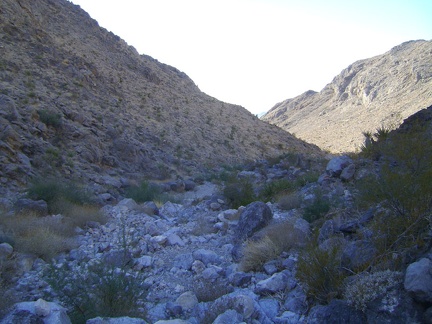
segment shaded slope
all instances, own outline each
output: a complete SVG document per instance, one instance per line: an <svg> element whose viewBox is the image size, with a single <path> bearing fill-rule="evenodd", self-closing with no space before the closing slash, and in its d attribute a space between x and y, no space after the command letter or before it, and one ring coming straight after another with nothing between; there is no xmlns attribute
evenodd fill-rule
<svg viewBox="0 0 432 324"><path fill-rule="evenodd" d="M3 166L0 175L2 181L9 184L11 179L19 184L37 173L58 171L67 176L95 179L101 174L125 174L161 178L193 172L204 166L237 162L276 155L289 151L319 154L318 149L295 138L277 127L261 121L242 107L221 102L201 92L189 77L175 68L159 62L151 57L139 54L118 37L102 28L80 8L65 0L54 1L6 0L0 3L0 39L1 43L0 70L1 113L0 126L0 157Z"/></svg>

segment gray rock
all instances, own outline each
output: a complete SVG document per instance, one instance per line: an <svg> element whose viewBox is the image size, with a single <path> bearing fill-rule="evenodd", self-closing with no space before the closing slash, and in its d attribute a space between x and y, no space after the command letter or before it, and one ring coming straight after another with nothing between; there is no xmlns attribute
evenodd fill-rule
<svg viewBox="0 0 432 324"><path fill-rule="evenodd" d="M143 256L137 259L134 266L134 269L139 271L145 268L151 267L151 266L153 262L153 258L150 256L146 256L148 255L144 256Z"/></svg>
<svg viewBox="0 0 432 324"><path fill-rule="evenodd" d="M194 261L192 254L193 253L183 253L185 254L180 254L175 257L173 265L179 269L190 270Z"/></svg>
<svg viewBox="0 0 432 324"><path fill-rule="evenodd" d="M268 225L271 220L273 216L271 209L265 203L257 201L252 203L245 207L241 214L236 228L234 232L234 247L232 251L232 255L235 262L239 261L242 256L241 251L241 245L247 238L251 237L254 233Z"/></svg>
<svg viewBox="0 0 432 324"><path fill-rule="evenodd" d="M131 211L136 210L140 207L139 206L133 199L129 198L126 198L122 200L117 204L117 206Z"/></svg>
<svg viewBox="0 0 432 324"><path fill-rule="evenodd" d="M218 316L213 322L213 324L239 324L243 322L243 316L236 311L231 309L229 309L223 313Z"/></svg>
<svg viewBox="0 0 432 324"><path fill-rule="evenodd" d="M250 204L245 208L241 214L234 236L235 236L235 241L242 241L252 236L256 232L264 227L269 224L273 216L271 210L268 205L262 202L257 201Z"/></svg>
<svg viewBox="0 0 432 324"><path fill-rule="evenodd" d="M168 246L172 246L176 245L181 246L185 246L185 242L176 234L175 235L174 233L167 236L167 242Z"/></svg>
<svg viewBox="0 0 432 324"><path fill-rule="evenodd" d="M221 260L221 258L214 252L209 250L203 249L199 249L193 252L193 258L202 262L207 266L210 264L220 264Z"/></svg>
<svg viewBox="0 0 432 324"><path fill-rule="evenodd" d="M236 272L231 275L230 275L229 279L231 284L237 287L244 287L250 284L252 277L253 277L252 274L248 273L240 272Z"/></svg>
<svg viewBox="0 0 432 324"><path fill-rule="evenodd" d="M110 267L117 267L121 268L128 264L132 261L132 256L130 251L122 250L114 250L104 253L102 259L104 264Z"/></svg>
<svg viewBox="0 0 432 324"><path fill-rule="evenodd" d="M282 272L272 275L271 277L264 280L259 281L256 285L255 289L255 293L263 295L266 294L270 294L285 290L287 286L287 276Z"/></svg>
<svg viewBox="0 0 432 324"><path fill-rule="evenodd" d="M343 251L341 261L343 266L351 270L355 270L369 261L373 259L377 251L377 250L370 241L361 240L357 241L349 242Z"/></svg>
<svg viewBox="0 0 432 324"><path fill-rule="evenodd" d="M259 301L259 305L266 315L268 317L271 319L275 318L279 312L279 308L280 309L278 300L271 298L264 298L260 300Z"/></svg>
<svg viewBox="0 0 432 324"><path fill-rule="evenodd" d="M187 291L179 296L176 300L175 302L182 307L183 310L190 310L198 304L198 300L196 295L191 291Z"/></svg>
<svg viewBox="0 0 432 324"><path fill-rule="evenodd" d="M53 302L47 302L41 298L36 301L30 302L23 302L15 304L11 311L2 319L1 324L18 323L25 323L32 324L36 323L51 324L70 324L71 322L69 318L66 313L66 309Z"/></svg>
<svg viewBox="0 0 432 324"><path fill-rule="evenodd" d="M425 302L432 303L432 261L426 258L423 258L418 261L411 264L407 267L404 283L404 287L413 297L415 299L420 302Z"/></svg>
<svg viewBox="0 0 432 324"><path fill-rule="evenodd" d="M327 165L326 170L326 171L330 176L335 177L339 177L345 168L352 164L353 164L353 162L351 158L345 155L337 157L336 157L330 160Z"/></svg>
<svg viewBox="0 0 432 324"><path fill-rule="evenodd" d="M309 324L336 323L343 323L358 324L367 323L365 314L348 305L345 301L333 299L328 306L317 305L312 308L309 313L306 322Z"/></svg>
<svg viewBox="0 0 432 324"><path fill-rule="evenodd" d="M15 121L19 119L20 115L17 109L16 108L15 101L10 97L3 94L0 94L0 116L8 120L9 121Z"/></svg>
<svg viewBox="0 0 432 324"><path fill-rule="evenodd" d="M285 311L280 315L282 316L276 317L274 319L274 323L281 324L296 324L302 322L301 320L301 316L300 315L290 311Z"/></svg>
<svg viewBox="0 0 432 324"><path fill-rule="evenodd" d="M354 176L356 169L354 163L350 164L342 170L342 171L339 177L340 177L341 180L345 181L349 181L354 178Z"/></svg>

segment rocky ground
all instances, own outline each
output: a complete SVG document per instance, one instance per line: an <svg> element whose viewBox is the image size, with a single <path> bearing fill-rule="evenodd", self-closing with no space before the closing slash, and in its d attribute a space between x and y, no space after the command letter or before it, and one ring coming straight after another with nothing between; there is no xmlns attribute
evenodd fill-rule
<svg viewBox="0 0 432 324"><path fill-rule="evenodd" d="M116 204L102 207L108 221L104 224L93 222L78 231L78 246L68 253L59 255L54 259L51 273L61 274L62 291L75 290L76 295L97 293L97 285L89 280L92 266L103 266L104 272L100 277L124 273L134 286L123 285L130 292L123 297L136 305L134 316L114 319L91 319L87 323L323 323L399 323L428 321L431 317L426 309L432 298L432 278L428 272L432 263L432 256L428 255L411 264L405 272L378 272L386 281L381 290L368 281L376 295L366 293L365 302L346 294L343 299L329 297L329 301L319 304L313 300L296 274L300 248L311 235L313 227L303 219L298 209L281 210L279 204L258 202L236 209L230 209L218 186L207 182L177 196L177 203L167 202L158 208L154 203L138 204L131 199L123 199ZM74 305L54 289L46 274L50 266L41 259L32 258L27 264L28 268L17 280L14 293L25 303L18 304L0 323L11 323L31 318L48 323L68 323L70 312ZM301 244L280 254L255 271L243 271L241 264L242 248L247 240L259 236L260 229L289 221ZM303 202L314 199L314 188L319 187L349 214L353 202L351 181L364 172L347 156L331 160L317 182L305 185L300 191ZM352 237L374 217L370 212L354 217L327 217L318 232L322 248L337 237L345 247L343 253L344 266L348 271L362 260L370 258L373 251L364 247L363 241ZM305 172L300 168L284 169L275 164L263 173L262 168L239 172L238 176L248 176L260 181L291 176ZM137 293L147 292L139 298L127 299ZM3 248L3 257L13 252ZM357 276L348 276L354 281ZM378 278L375 283L384 282ZM3 243L2 248L9 244Z"/></svg>

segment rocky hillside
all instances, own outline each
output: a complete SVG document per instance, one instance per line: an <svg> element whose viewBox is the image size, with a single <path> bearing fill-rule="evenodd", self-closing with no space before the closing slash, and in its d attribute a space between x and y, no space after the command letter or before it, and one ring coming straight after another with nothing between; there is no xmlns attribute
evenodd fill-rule
<svg viewBox="0 0 432 324"><path fill-rule="evenodd" d="M238 162L277 155L287 151L320 152L315 146L306 144L278 128L261 121L242 107L222 102L203 93L185 73L145 55L140 55L120 38L104 29L84 11L66 0L55 1L5 0L0 3L0 136L0 182L14 188L26 183L28 179L42 173L59 173L63 176L90 180L103 185L110 181L101 175L113 177L160 179L193 173L201 167L210 167L218 164Z"/></svg>
<svg viewBox="0 0 432 324"><path fill-rule="evenodd" d="M381 127L393 129L399 125L404 119L432 103L432 41L419 40L407 42L395 47L385 54L356 62L345 69L325 87L320 92L308 91L297 97L283 101L274 106L262 119L278 126L309 142L317 145L321 148L333 152L356 151L364 141L363 132L372 132Z"/></svg>

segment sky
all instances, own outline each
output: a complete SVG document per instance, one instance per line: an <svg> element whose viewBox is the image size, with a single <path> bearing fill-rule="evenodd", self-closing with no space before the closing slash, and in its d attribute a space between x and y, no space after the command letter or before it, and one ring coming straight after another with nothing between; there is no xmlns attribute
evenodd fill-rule
<svg viewBox="0 0 432 324"><path fill-rule="evenodd" d="M308 90L319 91L344 69L356 61L385 53L393 47L406 41L419 39L432 40L432 1L428 0L282 0L70 0L90 14L103 27L124 39L128 44L136 48L139 53L149 55L161 62L173 66L187 74L203 92L222 101L243 106L254 114L261 114L283 100L297 96Z"/></svg>

